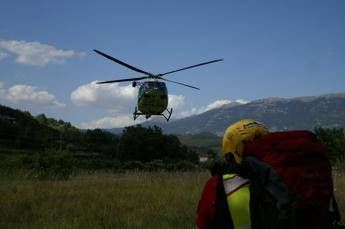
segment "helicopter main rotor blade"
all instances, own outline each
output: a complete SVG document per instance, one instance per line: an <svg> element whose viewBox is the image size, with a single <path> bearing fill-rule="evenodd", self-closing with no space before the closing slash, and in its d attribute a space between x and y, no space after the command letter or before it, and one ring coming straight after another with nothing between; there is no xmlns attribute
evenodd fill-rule
<svg viewBox="0 0 345 229"><path fill-rule="evenodd" d="M190 85L178 82L170 80L160 77L158 77L159 79L170 82L182 85L188 87L198 90L199 90L201 89Z"/></svg>
<svg viewBox="0 0 345 229"><path fill-rule="evenodd" d="M148 75L152 75L152 74L143 70L139 69L124 62L115 58L104 53L98 50L94 49L95 52L103 56L104 57L113 61L128 68L137 72L142 73Z"/></svg>
<svg viewBox="0 0 345 229"><path fill-rule="evenodd" d="M131 78L123 79L115 80L105 81L95 83L97 84L101 84L112 83L121 82L132 81L145 79L150 77L146 76L145 77Z"/></svg>
<svg viewBox="0 0 345 229"><path fill-rule="evenodd" d="M161 74L158 75L161 76L162 76L173 73L184 70L197 67L204 65L213 63L218 62L224 60L222 59L217 59L215 60L214 60L198 64L183 68L171 71Z"/></svg>

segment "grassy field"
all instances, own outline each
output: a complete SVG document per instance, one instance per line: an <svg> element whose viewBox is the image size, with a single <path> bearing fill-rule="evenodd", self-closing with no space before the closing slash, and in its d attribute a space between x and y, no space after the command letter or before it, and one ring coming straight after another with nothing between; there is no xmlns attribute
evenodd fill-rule
<svg viewBox="0 0 345 229"><path fill-rule="evenodd" d="M80 175L69 181L37 181L25 178L7 179L0 179L0 228L193 228L198 200L204 183L209 176L207 172L178 172L174 173L154 172L132 172L115 174L107 173L101 173L90 175ZM345 212L345 175L337 174L335 178L336 194L343 216Z"/></svg>
<svg viewBox="0 0 345 229"><path fill-rule="evenodd" d="M207 172L187 172L165 173L161 172L153 173L137 172L116 174L102 173L91 175L79 176L69 181L37 181L25 179L5 180L0 181L0 228L193 228L198 200L204 183L208 176Z"/></svg>

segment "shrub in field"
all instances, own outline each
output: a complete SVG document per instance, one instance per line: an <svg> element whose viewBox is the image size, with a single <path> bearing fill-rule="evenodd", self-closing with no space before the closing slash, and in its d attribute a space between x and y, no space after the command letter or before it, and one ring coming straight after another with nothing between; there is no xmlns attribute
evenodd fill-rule
<svg viewBox="0 0 345 229"><path fill-rule="evenodd" d="M111 168L114 170L122 169L122 163L118 160L114 160L113 159Z"/></svg>
<svg viewBox="0 0 345 229"><path fill-rule="evenodd" d="M165 165L165 169L169 171L175 171L176 169L176 163L171 162L167 162Z"/></svg>
<svg viewBox="0 0 345 229"><path fill-rule="evenodd" d="M315 128L315 133L319 140L325 145L327 150L328 156L332 163L334 164L338 161L345 161L345 133L343 128L335 128L331 129Z"/></svg>
<svg viewBox="0 0 345 229"><path fill-rule="evenodd" d="M49 150L44 152L43 152L36 155L35 162L33 168L33 176L39 179L58 180L67 180L73 175L74 171L74 166L72 154L68 151L63 151Z"/></svg>
<svg viewBox="0 0 345 229"><path fill-rule="evenodd" d="M144 169L144 164L142 162L138 161L127 161L129 162L125 162L123 166L124 169L133 169L140 170Z"/></svg>
<svg viewBox="0 0 345 229"><path fill-rule="evenodd" d="M188 161L179 161L181 162L177 162L175 165L175 169L177 170L184 171L188 171L196 169L196 165Z"/></svg>
<svg viewBox="0 0 345 229"><path fill-rule="evenodd" d="M24 156L22 155L0 155L0 168L3 170L10 170L19 168L23 167L24 161Z"/></svg>
<svg viewBox="0 0 345 229"><path fill-rule="evenodd" d="M163 170L167 167L166 166L162 160L153 160L153 161L145 163L145 169L149 170L150 171L154 171Z"/></svg>

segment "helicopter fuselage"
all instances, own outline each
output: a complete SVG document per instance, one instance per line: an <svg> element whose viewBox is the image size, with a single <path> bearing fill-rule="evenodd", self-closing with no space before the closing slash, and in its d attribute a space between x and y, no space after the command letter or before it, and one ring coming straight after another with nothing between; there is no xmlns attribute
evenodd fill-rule
<svg viewBox="0 0 345 229"><path fill-rule="evenodd" d="M156 81L146 81L141 84L139 89L138 98L138 108L141 113L146 114L155 115L159 115L166 110L166 109L168 105L168 95L167 88L164 82Z"/></svg>

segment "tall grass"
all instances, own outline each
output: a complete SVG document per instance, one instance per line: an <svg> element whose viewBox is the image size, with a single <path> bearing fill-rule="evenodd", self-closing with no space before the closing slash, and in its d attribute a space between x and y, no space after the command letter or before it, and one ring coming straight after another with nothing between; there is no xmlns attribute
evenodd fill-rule
<svg viewBox="0 0 345 229"><path fill-rule="evenodd" d="M25 179L9 180L3 180L0 184L0 228L193 228L198 200L204 183L208 175L206 172L178 172L172 173L154 172L150 173L144 172L132 172L122 174L100 173L92 175L79 176L69 181L38 181Z"/></svg>
<svg viewBox="0 0 345 229"><path fill-rule="evenodd" d="M193 228L196 215L196 209L203 185L209 176L207 172L134 172L111 174L113 173L101 173L80 175L68 181L40 181L17 175L15 179L1 178L0 183L0 228ZM345 174L341 172L335 172L334 179L336 196L343 216L345 217Z"/></svg>

